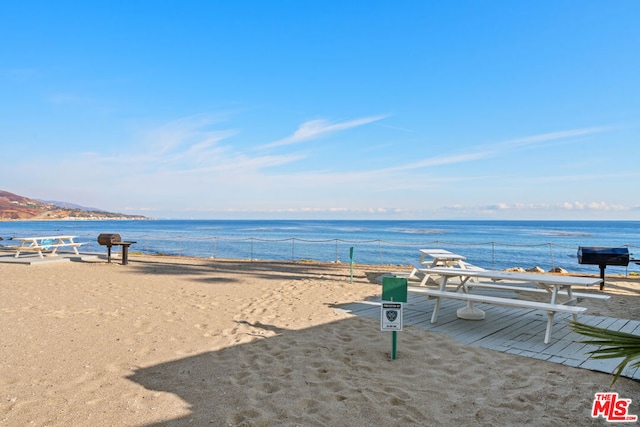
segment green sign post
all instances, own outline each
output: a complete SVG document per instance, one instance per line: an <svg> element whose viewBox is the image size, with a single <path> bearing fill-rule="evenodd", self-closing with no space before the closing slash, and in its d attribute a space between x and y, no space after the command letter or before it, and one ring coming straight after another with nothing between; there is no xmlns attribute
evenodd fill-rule
<svg viewBox="0 0 640 427"><path fill-rule="evenodd" d="M408 285L406 278L389 277L385 277L382 282L381 329L384 331L392 330L392 359L395 360L397 355L397 331L402 331L402 303L407 302Z"/></svg>

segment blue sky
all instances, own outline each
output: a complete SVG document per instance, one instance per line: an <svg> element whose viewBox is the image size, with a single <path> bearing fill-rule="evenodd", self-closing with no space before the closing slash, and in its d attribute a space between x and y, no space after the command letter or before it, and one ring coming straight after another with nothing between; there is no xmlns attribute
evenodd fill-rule
<svg viewBox="0 0 640 427"><path fill-rule="evenodd" d="M0 1L0 138L1 146L0 189L28 197L69 202L114 211L163 218L527 219L638 219L640 215L640 24L640 2L633 0L605 1L315 1L27 1Z"/></svg>

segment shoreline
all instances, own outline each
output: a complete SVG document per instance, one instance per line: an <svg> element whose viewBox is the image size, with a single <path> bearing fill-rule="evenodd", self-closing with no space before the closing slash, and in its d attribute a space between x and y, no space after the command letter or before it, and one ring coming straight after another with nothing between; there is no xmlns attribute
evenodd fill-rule
<svg viewBox="0 0 640 427"><path fill-rule="evenodd" d="M172 259L190 259L215 262L242 263L263 263L286 264L306 264L322 266L344 266L349 267L350 262L334 261L322 261L311 259L285 260L253 259L209 257L204 257L193 255L159 254L146 254L141 251L133 251L129 250L128 257L146 257L171 260ZM515 271L528 272L540 274L547 274L566 275L580 277L600 277L600 273L589 273L574 271L570 271L560 268L562 271L542 271L536 270L536 267L526 269L522 267L510 267L499 271ZM358 266L363 268L384 269L402 269L404 273L410 272L413 267L409 263L405 264L383 263L362 263L354 262L354 266ZM640 279L640 272L630 272L626 275L620 274L605 274L605 279L622 280L629 280ZM100 252L82 252L81 250L80 254L90 256L106 257L106 253ZM10 254L16 252L9 247L4 247L0 246L0 257L5 254ZM67 250L60 250L57 254L64 255L74 255ZM115 250L111 253L117 262L120 252Z"/></svg>

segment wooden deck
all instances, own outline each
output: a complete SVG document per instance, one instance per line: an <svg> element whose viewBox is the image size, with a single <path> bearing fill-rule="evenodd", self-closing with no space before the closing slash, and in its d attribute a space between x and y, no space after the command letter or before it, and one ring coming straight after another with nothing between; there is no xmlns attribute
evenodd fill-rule
<svg viewBox="0 0 640 427"><path fill-rule="evenodd" d="M598 347L579 343L587 338L572 331L568 323L572 318L571 314L555 313L551 343L543 344L547 320L545 311L512 308L476 303L475 306L485 311L486 320L476 321L458 319L455 311L466 303L456 300L442 299L437 323L431 325L430 320L435 301L422 295L409 293L408 299L403 312L405 326L411 325L447 335L460 342L498 351L539 359L570 366L608 373L613 373L621 359L613 359L603 360L591 359L588 353ZM587 315L578 315L579 322L630 333L640 334L640 321ZM380 318L380 300L341 305L336 307L359 316ZM640 368L631 368L627 366L621 376L640 380Z"/></svg>

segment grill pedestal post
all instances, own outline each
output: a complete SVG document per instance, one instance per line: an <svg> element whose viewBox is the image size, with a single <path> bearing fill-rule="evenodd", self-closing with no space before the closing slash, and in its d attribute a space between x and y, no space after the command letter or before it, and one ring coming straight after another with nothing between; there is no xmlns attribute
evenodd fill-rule
<svg viewBox="0 0 640 427"><path fill-rule="evenodd" d="M109 264L111 261L111 250L112 246L122 246L122 265L128 265L128 250L130 245L137 243L134 241L130 241L122 242L120 234L110 233L103 233L98 236L98 242L100 245L107 246L108 251L107 258Z"/></svg>
<svg viewBox="0 0 640 427"><path fill-rule="evenodd" d="M132 243L133 244L137 242L118 242L111 245L112 244L107 245L108 251L108 263L112 262L111 261L111 248L113 245L117 245L122 246L122 265L127 265L128 263L128 253L129 247Z"/></svg>

